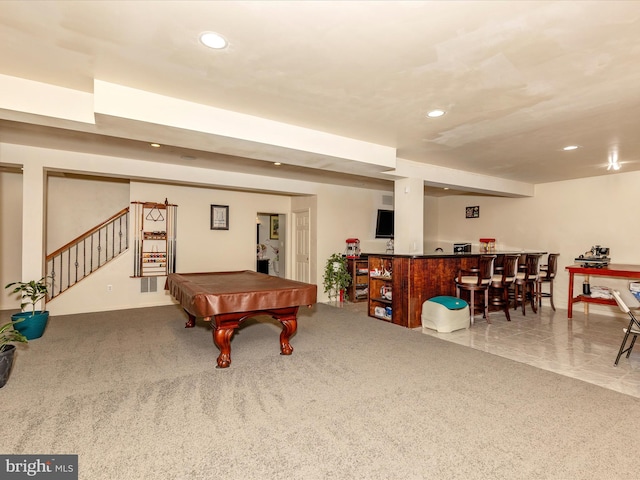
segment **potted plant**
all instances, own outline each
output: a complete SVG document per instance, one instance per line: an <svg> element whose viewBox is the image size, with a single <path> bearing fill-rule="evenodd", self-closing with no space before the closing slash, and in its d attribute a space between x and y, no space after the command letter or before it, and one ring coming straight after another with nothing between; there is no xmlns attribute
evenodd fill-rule
<svg viewBox="0 0 640 480"><path fill-rule="evenodd" d="M346 293L346 288L350 285L352 278L348 271L346 258L339 254L334 253L327 260L323 277L324 285L324 292L328 294L330 301L337 298L341 301L348 300L348 296Z"/></svg>
<svg viewBox="0 0 640 480"><path fill-rule="evenodd" d="M14 322L9 322L0 327L0 388L2 388L7 382L12 369L16 348L11 342L18 342L27 343L28 339L14 328Z"/></svg>
<svg viewBox="0 0 640 480"><path fill-rule="evenodd" d="M36 310L36 304L42 300L46 299L48 292L48 278L46 276L37 281L33 280L26 282L12 282L5 286L6 289L13 288L10 294L21 293L21 312L12 315L12 319L16 326L15 328L29 340L35 339L41 337L46 327L48 320L49 312L45 310ZM30 305L30 311L25 311L25 307ZM18 324L17 320L24 319Z"/></svg>

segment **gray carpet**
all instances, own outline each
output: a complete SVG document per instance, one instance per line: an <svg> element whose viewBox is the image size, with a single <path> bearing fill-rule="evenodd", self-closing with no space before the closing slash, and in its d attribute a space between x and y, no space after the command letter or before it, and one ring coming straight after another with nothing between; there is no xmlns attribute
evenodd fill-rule
<svg viewBox="0 0 640 480"><path fill-rule="evenodd" d="M301 309L298 332L291 340L295 350L292 356L279 356L279 324L264 317L246 324L233 338L230 369L215 369L217 353L207 324L199 322L195 329L183 329L186 317L177 306L53 317L44 337L20 348L9 384L0 390L3 413L1 454L78 454L80 479L447 479L596 479L639 478L633 446L640 438L632 414L638 411L639 399L461 346L327 305L318 305L311 310Z"/></svg>

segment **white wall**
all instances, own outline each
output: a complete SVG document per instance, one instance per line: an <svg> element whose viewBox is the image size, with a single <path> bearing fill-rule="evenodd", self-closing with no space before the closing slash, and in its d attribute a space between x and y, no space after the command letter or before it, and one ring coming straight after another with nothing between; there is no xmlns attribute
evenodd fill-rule
<svg viewBox="0 0 640 480"><path fill-rule="evenodd" d="M439 208L438 228L440 240L450 249L453 242L471 242L476 250L481 237L496 237L499 250L541 250L560 254L554 296L556 307L566 309L568 301L568 274L564 267L574 264L574 259L596 244L610 248L612 263L640 265L640 225L635 220L635 203L640 182L640 172L608 174L598 177L537 185L534 197L514 199L476 196L459 196L443 197L438 200ZM627 283L623 280L603 277L592 277L591 284L625 288ZM480 205L480 217L476 219L465 219L465 206ZM590 310L609 314L618 313L615 307L590 305ZM581 289L582 277L576 276L576 292ZM573 309L583 309L583 304L576 304Z"/></svg>
<svg viewBox="0 0 640 480"><path fill-rule="evenodd" d="M450 250L451 246L442 244L439 239L439 222L438 199L435 197L424 196L424 202L423 213L424 217L423 221L424 227L424 235L423 239L424 245L424 253L427 254L432 253L439 247L446 251Z"/></svg>
<svg viewBox="0 0 640 480"><path fill-rule="evenodd" d="M319 301L326 301L322 285L324 262L331 254L344 252L346 238L359 237L363 252L384 253L386 240L374 239L375 213L378 208L390 208L381 202L389 192L269 178L273 192L290 192L295 195L245 193L231 189L265 187L265 177L159 164L151 170L148 162L4 144L0 144L0 162L12 163L34 162L29 166L132 178L130 200L163 202L165 198L178 206L178 270L189 271L255 269L255 217L257 212L271 211L286 214L289 222L292 210L309 209L312 233L311 279L318 285ZM594 244L610 247L614 263L640 264L640 254L636 248L639 228L632 220L640 171L536 186L535 197L514 199L477 196L453 196L424 199L425 252L430 254L437 245L450 252L453 242L470 241L477 247L479 237L497 237L499 249L537 249L560 253L558 277L556 281L556 305L566 309L568 277L563 268ZM55 314L138 307L172 302L160 286L156 294L140 294L140 279L132 279L132 259L129 253L114 261L114 266L99 271L46 306ZM21 175L4 172L0 174L0 278L2 285L21 278ZM213 231L209 228L210 204L230 205L230 231ZM60 205L68 198L67 207L59 206L59 214L74 212L74 197L53 191L48 194ZM464 206L480 205L480 219L465 219ZM17 309L17 300L7 298L5 291L0 297L0 309ZM196 181L205 186L179 186L159 183L163 180L179 182ZM593 283L624 287L624 280L599 279ZM158 177L153 181L143 182L135 179L148 176L152 173ZM591 305L592 309L611 313L616 309ZM55 181L48 188L62 188L63 183ZM113 285L113 291L109 294L105 285Z"/></svg>
<svg viewBox="0 0 640 480"><path fill-rule="evenodd" d="M346 238L354 236L362 239L371 252L384 252L384 242L373 240L376 209L380 206L384 192L272 178L265 182L266 177L160 164L127 159L4 144L0 144L0 160L6 163L27 164L31 170L38 168L132 179L128 200L164 202L165 197L178 207L177 271L197 271L255 269L255 219L257 213L266 211L285 215L289 223L294 209L309 208L312 224L311 281L318 284L319 301L327 301L322 291L322 268L325 260L331 253L344 251ZM167 304L172 301L163 290L164 278L158 277L158 293L140 293L140 279L133 278L132 256L129 251L117 259L107 268L101 269L46 305L53 315L130 308ZM81 201L89 203L93 193L100 192L92 198L97 204L107 195L118 199L113 206L119 211L122 194L122 183L105 181L72 185L68 182L91 182L73 177L49 182L49 196L58 218L73 219L79 200L68 192L83 192ZM14 233L10 241L16 247L3 253L2 264L9 267L4 284L22 277L19 251L21 244L21 217L16 211L14 215L0 218L0 229L6 233L12 225ZM210 204L230 205L230 231L211 231L209 222ZM0 304L1 309L18 309L19 301L3 293ZM257 188L272 187L275 193L248 193L237 188ZM3 189L0 199L4 205L10 201L21 203L15 199L4 197L17 194ZM12 178L12 191L21 188L19 173ZM189 180L202 186L178 186L174 182ZM64 243L76 236L77 225L68 226L74 232ZM285 225L284 233L289 243L290 225ZM147 178L152 174L158 178L138 182L139 177ZM12 267L5 257L18 260ZM294 196L283 195L279 192L292 192ZM57 229L50 219L50 229Z"/></svg>
<svg viewBox="0 0 640 480"><path fill-rule="evenodd" d="M119 211L129 206L129 184L128 180L93 177L94 178L82 178L54 176L49 176L47 181L48 185L47 192L47 253L53 252L73 239L89 230Z"/></svg>
<svg viewBox="0 0 640 480"><path fill-rule="evenodd" d="M424 253L424 188L422 179L412 178L403 178L395 181L394 188L394 206L395 213L394 220L394 253L400 254L420 255ZM396 236L395 231L399 232Z"/></svg>
<svg viewBox="0 0 640 480"><path fill-rule="evenodd" d="M325 261L334 253L345 253L347 238L359 238L362 253L385 253L387 239L375 239L376 212L378 208L390 208L382 205L382 197L391 195L387 192L328 185L321 185L318 189L318 200L317 204L318 216L318 253L320 277L324 268Z"/></svg>
<svg viewBox="0 0 640 480"><path fill-rule="evenodd" d="M256 194L200 187L191 187L152 183L133 182L131 184L130 200L163 203L167 198L170 204L178 205L177 212L176 272L196 272L242 270L255 270L256 213L265 208L272 212L288 211L290 207L290 197L278 195ZM157 291L141 293L140 278L130 278L133 273L133 256L130 250L110 266L101 270L49 303L48 307L52 314L110 310L168 304L174 300L164 291L165 277L158 277ZM210 230L210 208L212 204L229 206L229 230ZM108 292L107 285L112 285L112 290Z"/></svg>
<svg viewBox="0 0 640 480"><path fill-rule="evenodd" d="M22 256L22 215L23 211L22 198L23 191L22 186L22 175L18 173L0 171L0 285L2 289L0 293L0 309L13 308L18 302L8 295L8 291L3 288L8 283L21 280L20 276Z"/></svg>

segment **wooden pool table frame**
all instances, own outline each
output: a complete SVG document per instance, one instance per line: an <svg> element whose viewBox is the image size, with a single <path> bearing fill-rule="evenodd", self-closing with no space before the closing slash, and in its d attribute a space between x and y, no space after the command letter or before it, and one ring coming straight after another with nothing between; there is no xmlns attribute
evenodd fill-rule
<svg viewBox="0 0 640 480"><path fill-rule="evenodd" d="M293 349L289 340L297 332L297 314L300 305L312 306L317 300L317 286L250 271L226 272L196 273L191 274L175 273L168 275L165 287L181 305L189 317L185 327L190 329L195 326L197 316L211 322L213 330L213 341L220 351L217 361L218 368L228 368L231 362L231 337L244 320L261 315L268 315L278 320L282 326L280 337L280 349L282 355L292 355Z"/></svg>

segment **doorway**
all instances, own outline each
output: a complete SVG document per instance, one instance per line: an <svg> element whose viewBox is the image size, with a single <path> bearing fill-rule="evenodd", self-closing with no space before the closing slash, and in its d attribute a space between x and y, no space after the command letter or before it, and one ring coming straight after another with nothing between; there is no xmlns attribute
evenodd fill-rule
<svg viewBox="0 0 640 480"><path fill-rule="evenodd" d="M285 277L286 267L285 262L286 256L285 252L286 240L286 215L277 213L259 212L256 215L256 240L257 246L256 271L274 276Z"/></svg>

